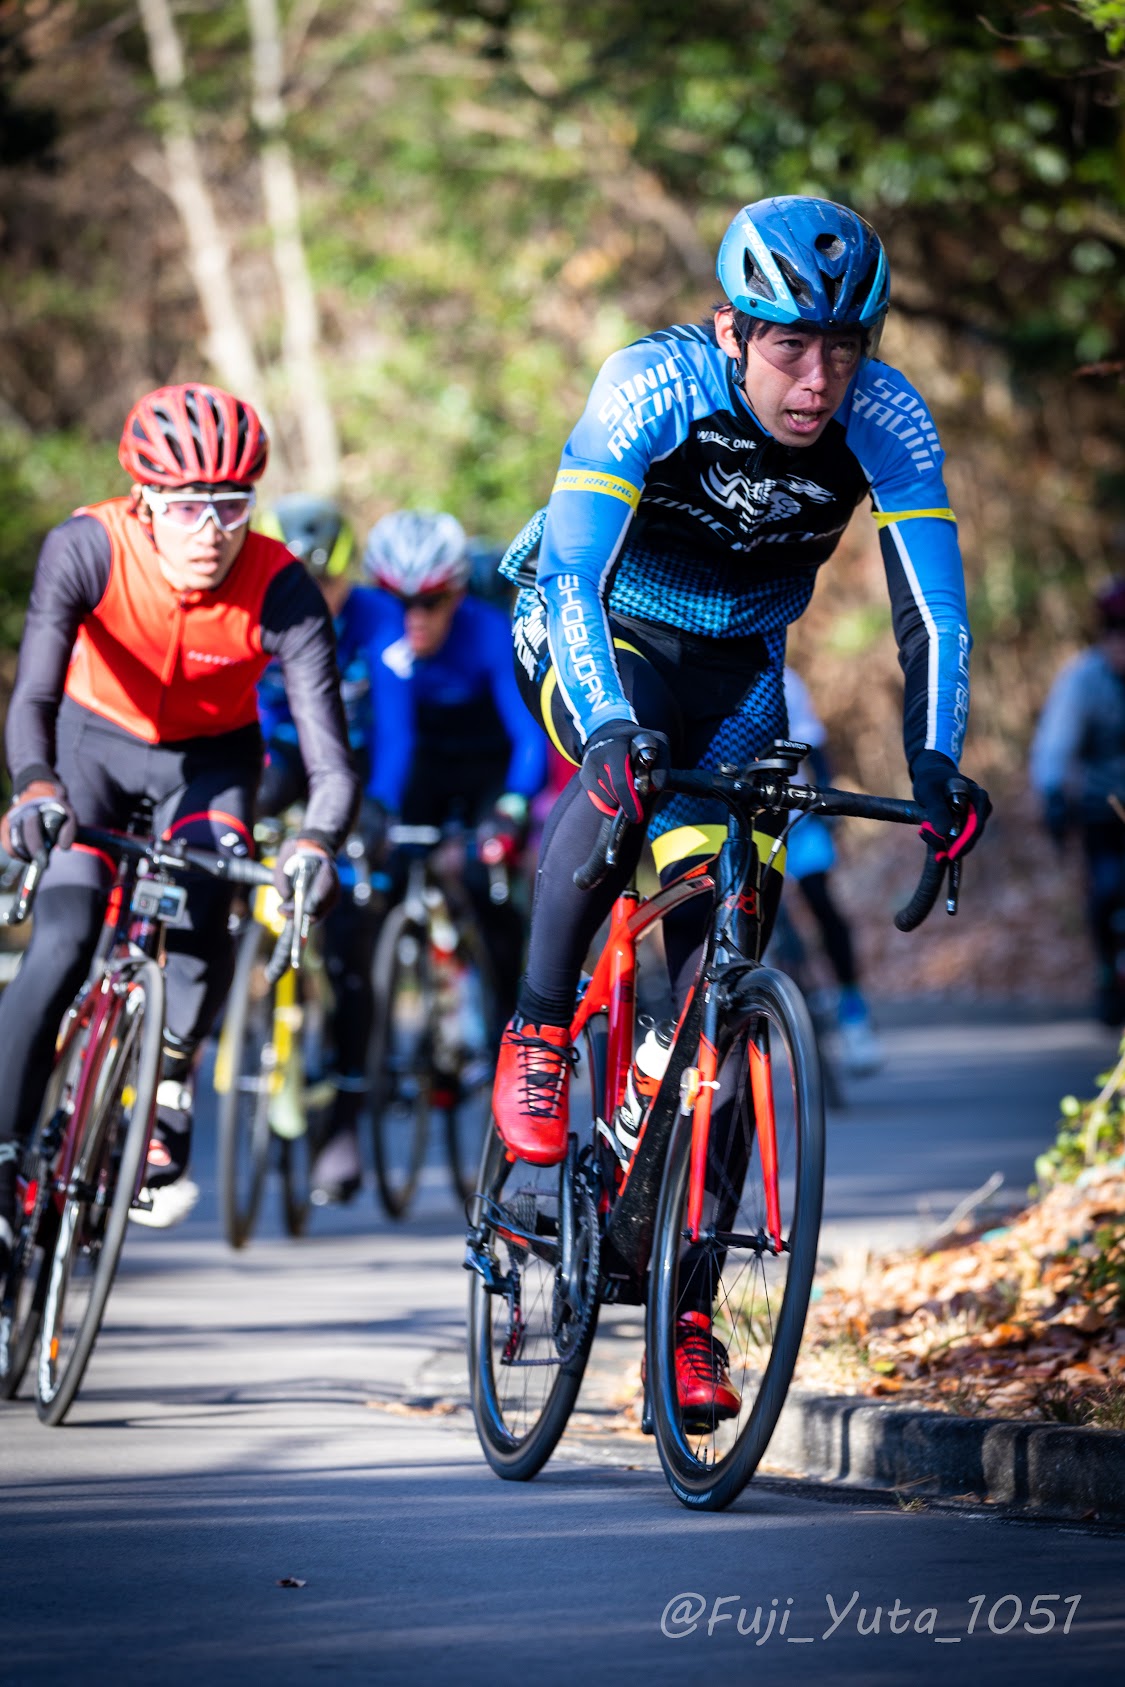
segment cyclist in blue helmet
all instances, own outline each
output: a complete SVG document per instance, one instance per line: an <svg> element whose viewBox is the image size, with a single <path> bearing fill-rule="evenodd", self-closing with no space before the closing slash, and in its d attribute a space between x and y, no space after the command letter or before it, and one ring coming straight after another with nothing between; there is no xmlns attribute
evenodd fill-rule
<svg viewBox="0 0 1125 1687"><path fill-rule="evenodd" d="M790 196L761 200L738 211L722 244L716 269L726 296L703 324L674 326L646 336L607 360L564 449L550 500L513 543L500 570L518 585L513 642L526 702L577 770L552 811L542 845L526 969L515 1014L503 1037L494 1095L496 1124L513 1154L540 1165L562 1161L567 1146L570 1019L587 946L637 866L646 828L664 881L720 847L726 815L681 796L641 798L634 781L629 750L640 727L657 733L666 764L712 768L760 756L786 729L783 677L787 628L807 607L817 578L861 500L870 498L879 531L905 685L904 744L927 843L944 858L973 846L990 809L986 794L970 782L971 812L958 831L950 797L967 719L969 635L958 534L941 473L943 453L928 409L902 374L874 358L889 299L889 271L880 239L857 213L824 199ZM689 1306L678 1365L681 1402L727 1414L738 1410L718 1342L708 1362L697 1324L712 1308ZM692 898L664 923L673 992L682 1002L695 974L705 910ZM620 811L634 822L614 870L591 892L577 890L572 877L597 841L602 816Z"/></svg>

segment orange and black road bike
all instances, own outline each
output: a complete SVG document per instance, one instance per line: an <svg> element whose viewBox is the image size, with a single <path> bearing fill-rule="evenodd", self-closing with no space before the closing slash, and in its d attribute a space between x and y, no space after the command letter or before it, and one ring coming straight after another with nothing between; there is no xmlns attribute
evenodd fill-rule
<svg viewBox="0 0 1125 1687"><path fill-rule="evenodd" d="M679 1501L694 1509L721 1509L741 1492L765 1453L794 1371L815 1270L824 1181L825 1133L821 1070L808 1009L791 978L760 963L782 889L786 830L800 814L811 812L919 824L917 803L794 783L806 745L778 740L771 755L740 771L672 771L663 788L724 805L730 818L718 855L648 898L629 888L615 902L606 939L570 1025L575 1054L568 1154L560 1167L539 1168L513 1158L491 1126L472 1203L465 1263L471 1274L468 1344L473 1410L484 1453L499 1476L520 1481L535 1475L554 1451L579 1392L601 1303L646 1304L645 1427L654 1433L666 1476ZM637 947L673 909L700 895L712 902L700 964L671 1036L667 1065L635 1138L620 1128L635 1052L644 1034L636 1004ZM710 1329L732 1384L713 1405L682 1410L677 1387L677 1338L687 1313ZM947 874L929 851L916 893L894 923L913 930L936 903ZM624 833L619 815L604 823L596 851L574 877L581 888L593 885L615 859ZM643 780L656 747L640 733L633 740L634 771ZM946 908L956 911L960 862L950 868Z"/></svg>

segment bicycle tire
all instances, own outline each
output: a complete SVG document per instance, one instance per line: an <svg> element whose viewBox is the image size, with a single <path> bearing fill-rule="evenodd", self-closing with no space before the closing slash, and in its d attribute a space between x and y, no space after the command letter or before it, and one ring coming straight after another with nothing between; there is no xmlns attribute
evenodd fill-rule
<svg viewBox="0 0 1125 1687"><path fill-rule="evenodd" d="M447 1158L455 1194L463 1205L468 1202L478 1187L478 1171L489 1125L491 1094L500 1030L496 994L485 946L476 924L462 917L459 928L459 956L465 968L458 982L462 994L461 1015L469 1022L457 1051L453 1098L447 1104L437 1100L437 1110L441 1113ZM436 1075L437 1094L441 1094L442 1073Z"/></svg>
<svg viewBox="0 0 1125 1687"><path fill-rule="evenodd" d="M16 1397L37 1340L49 1278L48 1266L57 1233L58 1209L51 1197L51 1167L54 1153L44 1150L44 1142L61 1142L66 1110L81 1063L83 1027L79 1015L78 1022L64 1025L63 1042L56 1056L35 1126L21 1157L24 1202L12 1262L3 1285L3 1297L0 1303L0 1400Z"/></svg>
<svg viewBox="0 0 1125 1687"><path fill-rule="evenodd" d="M715 1510L728 1506L744 1488L762 1459L781 1411L797 1359L815 1268L823 1194L825 1131L820 1068L811 1020L800 992L788 977L765 967L731 977L717 1043L720 1090L716 1092L717 1121L729 1095L728 1125L714 1125L709 1149L711 1233L719 1229L730 1245L708 1240L684 1249L692 1133L692 1117L680 1116L669 1146L656 1221L646 1328L653 1422L659 1453L672 1492L688 1508ZM678 1401L676 1377L676 1321L683 1310L705 1310L714 1317L731 1352L730 1377L742 1400L736 1416L684 1420ZM784 1260L764 1248L765 1218L761 1184L760 1144L749 1088L747 1038L767 1028L770 1059L766 1078L775 1106Z"/></svg>
<svg viewBox="0 0 1125 1687"><path fill-rule="evenodd" d="M388 914L380 934L373 965L375 1006L369 1061L371 1122L377 1190L388 1217L399 1219L404 1217L415 1195L427 1151L431 1106L431 1060L432 990L428 974L426 932L414 922L402 904ZM398 1021L399 1007L408 1008L407 996L416 998Z"/></svg>
<svg viewBox="0 0 1125 1687"><path fill-rule="evenodd" d="M600 1297L600 1281L588 1282L581 1330L565 1332L566 1360L560 1359L555 1328L558 1307L553 1272L535 1272L533 1306L542 1327L531 1332L533 1351L526 1359L528 1318L514 1338L511 1303L489 1288L480 1272L473 1270L469 1294L468 1350L471 1402L478 1435L486 1459L498 1476L509 1481L529 1481L545 1466L563 1434L579 1392L596 1329ZM481 1192L493 1188L504 1173L501 1192L517 1216L550 1238L552 1200L557 1212L561 1168L532 1167L520 1161L508 1162L507 1150L492 1123L484 1145L478 1187L470 1212L471 1226L501 1270L520 1272L520 1312L524 1306L524 1278L530 1274L531 1251L509 1247L496 1224L486 1220ZM591 1062L586 1059L572 1080L572 1118L575 1101L584 1113ZM498 1376L497 1372L519 1372L524 1380L522 1398ZM596 1239L599 1225L592 1198L585 1190L586 1220ZM509 1306L507 1329L495 1327L494 1311L501 1303ZM544 1379L533 1400L527 1395L535 1377ZM591 1112L579 1128L590 1125Z"/></svg>
<svg viewBox="0 0 1125 1687"><path fill-rule="evenodd" d="M265 1052L274 1048L270 1033L274 990L267 986L264 995L260 992L275 940L266 926L251 918L241 935L216 1064L225 1070L215 1079L218 1092L218 1167L219 1203L224 1235L232 1249L241 1249L252 1236L258 1218L270 1156L269 1102L275 1080Z"/></svg>
<svg viewBox="0 0 1125 1687"><path fill-rule="evenodd" d="M153 1120L162 1053L164 994L163 974L157 962L147 959L130 970L111 1014L103 1024L100 1043L108 1032L118 1032L117 1048L110 1047L85 1118L77 1122L81 1137L50 1263L42 1320L36 1383L38 1416L51 1428L62 1423L80 1387L99 1332L120 1257L131 1206L140 1183ZM75 1268L85 1251L91 1263L90 1293L64 1353L64 1319ZM85 1059L93 1058L94 1045L86 1044ZM101 1209L91 1224L87 1221L91 1209ZM87 1193L73 1193L79 1183Z"/></svg>
<svg viewBox="0 0 1125 1687"><path fill-rule="evenodd" d="M283 1221L287 1236L296 1239L306 1235L311 1210L309 1140L307 1131L299 1137L279 1139L280 1165L282 1180Z"/></svg>

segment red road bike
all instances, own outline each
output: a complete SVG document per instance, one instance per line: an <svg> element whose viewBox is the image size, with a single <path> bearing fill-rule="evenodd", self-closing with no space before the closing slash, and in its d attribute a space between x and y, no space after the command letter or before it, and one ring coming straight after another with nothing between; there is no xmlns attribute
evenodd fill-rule
<svg viewBox="0 0 1125 1687"><path fill-rule="evenodd" d="M812 811L918 824L923 814L913 802L792 783L807 746L779 740L773 755L740 772L672 771L664 789L724 803L731 818L719 855L645 900L630 888L614 905L607 939L570 1024L578 1061L572 1084L570 1148L562 1167L540 1168L512 1159L493 1127L487 1140L466 1243L470 1288L468 1351L473 1409L484 1454L501 1477L526 1480L544 1466L576 1401L602 1302L647 1305L645 1426L654 1432L665 1473L676 1497L692 1509L725 1507L743 1489L765 1453L796 1364L816 1261L824 1176L824 1105L817 1045L805 1003L792 979L760 963L782 887L787 815ZM712 902L700 967L676 1026L668 1064L633 1149L624 1147L613 1128L640 1036L635 1001L637 947L675 907L701 894ZM705 1314L726 1351L731 1379L741 1401L737 1414L680 1411L676 1381L677 1322L687 1310ZM903 931L920 924L937 899L946 873L930 853L914 898L895 920ZM597 850L575 879L588 887L615 857L621 836L620 818L604 825ZM960 864L951 871L949 910L955 911ZM634 738L635 766L642 775L646 754Z"/></svg>

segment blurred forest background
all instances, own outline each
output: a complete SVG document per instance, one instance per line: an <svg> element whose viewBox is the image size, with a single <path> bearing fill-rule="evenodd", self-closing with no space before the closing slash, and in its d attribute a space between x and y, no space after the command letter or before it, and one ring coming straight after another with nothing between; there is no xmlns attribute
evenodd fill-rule
<svg viewBox="0 0 1125 1687"><path fill-rule="evenodd" d="M1062 658L1088 635L1090 589L1125 565L1125 456L1120 419L1125 311L1125 0L600 0L0 0L0 692L8 685L41 534L76 504L121 490L115 441L131 400L159 382L206 376L261 400L278 445L266 495L310 484L338 490L361 529L400 502L453 508L472 531L502 544L548 494L561 445L603 357L642 331L702 314L714 299L713 252L734 209L764 194L805 190L849 202L877 225L892 256L893 308L881 353L921 387L941 429L967 570L974 634L974 711L965 765L1007 797L985 883L1020 918L1028 904L1074 897L1037 883L1022 767L1038 706ZM790 648L831 728L839 773L878 789L905 788L897 724L900 683L872 523L861 515L828 568ZM1041 927L1030 920L1026 954L1009 940L1001 963L980 937L936 971L1026 971ZM883 857L872 849L856 872L879 880Z"/></svg>

